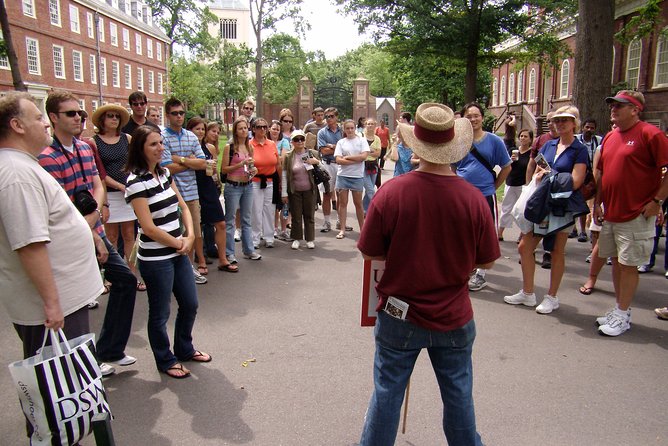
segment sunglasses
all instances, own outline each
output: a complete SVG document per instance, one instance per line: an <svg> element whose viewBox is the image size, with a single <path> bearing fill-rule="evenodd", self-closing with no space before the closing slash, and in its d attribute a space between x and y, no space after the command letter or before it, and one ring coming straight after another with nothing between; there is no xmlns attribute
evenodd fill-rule
<svg viewBox="0 0 668 446"><path fill-rule="evenodd" d="M326 120L327 119L330 119L335 117L335 115L331 114L327 114L329 115L325 115Z"/></svg>
<svg viewBox="0 0 668 446"><path fill-rule="evenodd" d="M132 102L131 105L137 107L143 106L146 105L146 102Z"/></svg>
<svg viewBox="0 0 668 446"><path fill-rule="evenodd" d="M181 116L185 115L186 112L182 110L180 111L171 111L169 114L173 116Z"/></svg>
<svg viewBox="0 0 668 446"><path fill-rule="evenodd" d="M243 107L244 110L248 110L252 111L255 109L252 107Z"/></svg>
<svg viewBox="0 0 668 446"><path fill-rule="evenodd" d="M282 122L287 123L293 124L292 123L294 122L291 120L282 120Z"/></svg>
<svg viewBox="0 0 668 446"><path fill-rule="evenodd" d="M258 129L267 130L268 126L266 125L258 125L254 127L256 128L254 129Z"/></svg>
<svg viewBox="0 0 668 446"><path fill-rule="evenodd" d="M121 117L120 114L112 113L108 113L107 115L106 113L106 118L109 119L116 119L120 120Z"/></svg>
<svg viewBox="0 0 668 446"><path fill-rule="evenodd" d="M61 114L63 114L70 118L75 116L76 115L83 116L83 110L70 110L66 111L61 111L56 113Z"/></svg>
<svg viewBox="0 0 668 446"><path fill-rule="evenodd" d="M305 138L303 137L296 137L291 141L296 142L305 142Z"/></svg>

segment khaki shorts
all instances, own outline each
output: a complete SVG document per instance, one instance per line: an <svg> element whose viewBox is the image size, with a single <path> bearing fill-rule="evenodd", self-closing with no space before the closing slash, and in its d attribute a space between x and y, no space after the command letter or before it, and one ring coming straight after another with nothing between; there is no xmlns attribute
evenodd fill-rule
<svg viewBox="0 0 668 446"><path fill-rule="evenodd" d="M201 224L201 220L200 205L199 200L191 200L185 202L190 212L193 223L193 228L196 238L202 237Z"/></svg>
<svg viewBox="0 0 668 446"><path fill-rule="evenodd" d="M615 223L604 221L598 241L599 251L599 257L603 258L612 257L617 257L619 262L623 265L630 266L638 266L648 264L653 247L655 232L655 227L656 217L645 218L642 214L629 222Z"/></svg>

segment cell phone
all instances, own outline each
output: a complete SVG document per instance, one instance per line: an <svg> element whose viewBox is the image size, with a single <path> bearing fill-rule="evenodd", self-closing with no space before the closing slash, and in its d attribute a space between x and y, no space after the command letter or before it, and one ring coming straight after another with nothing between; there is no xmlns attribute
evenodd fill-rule
<svg viewBox="0 0 668 446"><path fill-rule="evenodd" d="M535 159L534 159L537 165L538 166L542 169L547 171L551 171L551 169L547 161L543 155L544 154L540 153L536 155Z"/></svg>

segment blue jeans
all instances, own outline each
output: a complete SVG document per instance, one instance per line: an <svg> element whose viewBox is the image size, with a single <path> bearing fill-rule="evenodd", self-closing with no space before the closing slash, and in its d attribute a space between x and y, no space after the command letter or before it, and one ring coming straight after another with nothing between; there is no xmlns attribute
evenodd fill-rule
<svg viewBox="0 0 668 446"><path fill-rule="evenodd" d="M112 283L108 298L108 302L102 327L96 345L98 360L102 362L119 360L125 357L124 351L130 335L136 297L137 279L123 259L105 236L103 234L102 238L109 253L107 262L102 265L105 271L105 279Z"/></svg>
<svg viewBox="0 0 668 446"><path fill-rule="evenodd" d="M242 186L237 186L227 183L224 188L225 213L226 225L226 255L235 255L235 246L234 233L236 228L235 219L237 209L240 209L242 250L244 254L249 254L254 251L252 239L251 218L252 213L253 195L252 186L250 183Z"/></svg>
<svg viewBox="0 0 668 446"><path fill-rule="evenodd" d="M482 442L476 428L472 389L473 379L471 355L475 334L475 324L473 319L461 328L446 332L431 331L402 320L396 319L381 310L375 325L376 351L374 365L374 390L366 416L360 444L364 446L394 446L398 428L401 408L406 387L418 356L423 348L427 349L439 386L444 407L443 418L443 427L449 446L481 446Z"/></svg>
<svg viewBox="0 0 668 446"><path fill-rule="evenodd" d="M195 351L192 342L192 330L197 314L198 302L192 267L188 256L180 255L165 260L151 261L139 260L139 269L147 288L148 302L149 306L147 327L149 340L157 366L160 371L165 371L178 362L190 359ZM172 291L176 299L178 307L174 331L174 353L170 349L170 342L166 327L170 314L170 305Z"/></svg>
<svg viewBox="0 0 668 446"><path fill-rule="evenodd" d="M372 174L370 174L365 171L364 178L363 176L364 181L364 185L365 193L363 199L363 208L365 215L367 211L370 203L375 193L375 188L376 178L378 174L377 172Z"/></svg>

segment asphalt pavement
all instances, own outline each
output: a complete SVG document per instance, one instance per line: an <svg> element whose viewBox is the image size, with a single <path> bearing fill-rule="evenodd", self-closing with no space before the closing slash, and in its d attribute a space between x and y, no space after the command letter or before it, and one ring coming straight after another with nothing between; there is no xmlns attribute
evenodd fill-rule
<svg viewBox="0 0 668 446"><path fill-rule="evenodd" d="M198 286L200 307L194 331L195 347L213 355L212 363L190 365L192 377L176 381L156 371L146 334L146 293L138 293L131 338L126 353L138 357L137 364L118 368L118 373L104 381L115 418L112 424L116 445L242 445L281 446L348 445L358 441L368 400L372 392L373 330L359 325L363 262L354 245L358 237L357 221L352 221L355 230L342 240L335 240L336 231L316 235L316 249L291 250L289 243L278 241L273 249L262 248L262 261L240 260L240 273L233 274L210 269L208 284ZM539 315L530 307L505 305L502 298L521 288L515 230L507 230L501 257L487 276L488 286L472 295L478 334L474 348L475 399L478 428L486 445L668 445L667 375L668 321L657 320L652 309L668 305L668 283L661 268L642 276L633 309L632 330L615 339L598 335L594 321L615 303L609 266L604 267L594 294L584 297L577 290L587 276L589 265L584 262L590 244L568 240L566 271L559 294L561 307L551 315ZM396 445L427 446L446 444L441 425L442 404L427 354L421 355L412 378L405 434L399 433ZM21 410L6 367L0 376L5 414L0 420L0 445L26 445ZM6 365L21 358L20 343L6 315L0 315L1 363ZM536 289L539 299L546 291L550 272L536 268ZM98 333L107 301L103 295L100 308L91 311L91 325ZM320 210L315 217L318 229L323 221ZM664 248L659 250L658 263L663 264ZM388 163L383 177L391 177ZM91 436L82 445L95 444Z"/></svg>

